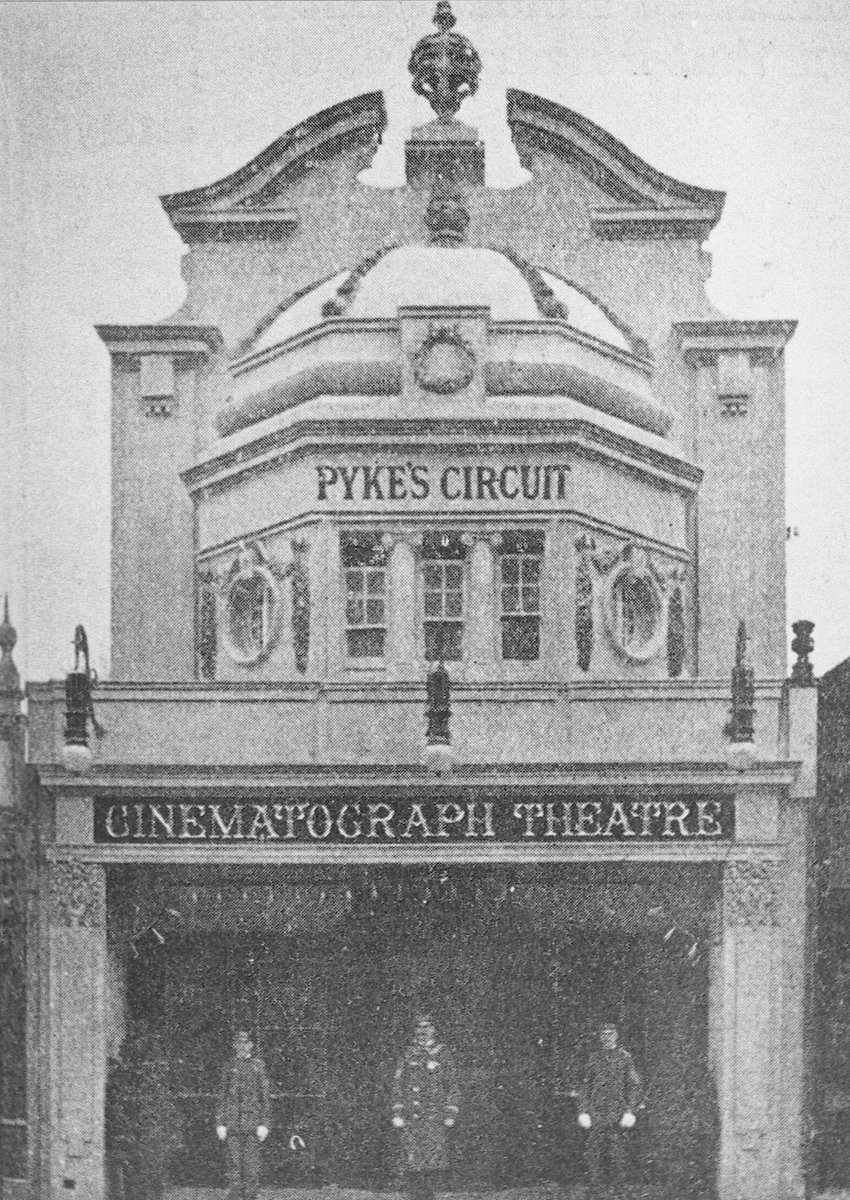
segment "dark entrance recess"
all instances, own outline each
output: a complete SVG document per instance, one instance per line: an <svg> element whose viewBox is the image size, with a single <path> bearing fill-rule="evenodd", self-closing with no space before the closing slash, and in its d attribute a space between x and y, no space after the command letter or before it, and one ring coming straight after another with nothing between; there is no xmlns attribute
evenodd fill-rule
<svg viewBox="0 0 850 1200"><path fill-rule="evenodd" d="M398 1180L400 1166L389 1118L392 1074L418 1008L427 1007L458 1061L462 1114L455 1133L452 1191L582 1180L583 1166L575 1096L593 1030L599 1020L616 1020L646 1082L648 1100L631 1145L635 1177L698 1187L712 1175L717 1142L708 1047L708 946L696 914L707 914L711 880L695 871L674 873L659 887L660 867L638 874L579 867L540 869L407 867L325 873L288 872L264 877L199 873L195 879L158 877L155 894L164 902L155 926L136 914L127 981L126 1044L156 1042L181 1127L179 1144L169 1149L168 1177L182 1186L217 1186L223 1178L223 1157L213 1131L219 1072L235 1028L251 1028L271 1076L274 1095L273 1126L263 1160L267 1184L388 1188ZM122 905L135 909L129 888Z"/></svg>

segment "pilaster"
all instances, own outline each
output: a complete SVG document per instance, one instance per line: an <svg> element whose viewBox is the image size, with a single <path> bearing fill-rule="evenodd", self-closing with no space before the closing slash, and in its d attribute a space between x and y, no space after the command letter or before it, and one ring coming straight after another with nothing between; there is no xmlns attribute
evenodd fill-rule
<svg viewBox="0 0 850 1200"><path fill-rule="evenodd" d="M409 540L400 537L394 543L390 552L389 565L389 663L394 674L402 679L415 675L417 656L416 562L414 548Z"/></svg>
<svg viewBox="0 0 850 1200"><path fill-rule="evenodd" d="M470 556L468 623L470 634L470 667L475 674L492 673L496 651L497 634L495 608L495 565L493 547L488 538L479 538L474 541Z"/></svg>
<svg viewBox="0 0 850 1200"><path fill-rule="evenodd" d="M779 1193L779 1156L778 1089L782 1048L779 982L781 967L781 910L780 879L777 862L767 859L729 862L724 870L723 890L722 991L722 1050L719 1086L721 1134L718 1180L718 1200L777 1200Z"/></svg>
<svg viewBox="0 0 850 1200"><path fill-rule="evenodd" d="M105 1192L104 1165L104 1115L106 1066L105 994L106 984L105 869L97 864L65 861L52 864L48 870L48 958L49 1016L48 1049L50 1089L47 1114L50 1140L48 1197L52 1200L68 1200L71 1194L82 1200L103 1200Z"/></svg>

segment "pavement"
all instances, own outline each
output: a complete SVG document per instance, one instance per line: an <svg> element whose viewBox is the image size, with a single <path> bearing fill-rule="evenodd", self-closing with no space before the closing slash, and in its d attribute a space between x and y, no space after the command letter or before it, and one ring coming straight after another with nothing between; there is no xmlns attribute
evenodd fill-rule
<svg viewBox="0 0 850 1200"><path fill-rule="evenodd" d="M551 1184L542 1186L487 1191L438 1193L435 1200L589 1200L588 1188L583 1184L562 1186ZM259 1200L407 1200L406 1193L395 1191L376 1191L341 1188L330 1185L316 1188L262 1188ZM633 1184L620 1189L610 1188L600 1195L607 1200L708 1200L708 1193L684 1192L659 1184ZM207 1188L168 1188L164 1200L225 1200L227 1192L223 1189ZM817 1200L850 1200L850 1192L823 1193Z"/></svg>

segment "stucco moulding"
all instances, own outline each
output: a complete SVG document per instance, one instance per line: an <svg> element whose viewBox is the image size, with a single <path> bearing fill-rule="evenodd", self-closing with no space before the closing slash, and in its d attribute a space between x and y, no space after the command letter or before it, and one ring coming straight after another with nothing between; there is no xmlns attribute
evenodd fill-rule
<svg viewBox="0 0 850 1200"><path fill-rule="evenodd" d="M361 170L368 166L378 146L387 121L383 95L379 92L371 92L346 100L317 113L290 129L248 163L221 179L202 187L161 196L160 201L174 227L187 242L217 238L221 239L286 236L298 225L298 214L280 203L280 199L295 182L309 172L316 163L354 151L362 152Z"/></svg>
<svg viewBox="0 0 850 1200"><path fill-rule="evenodd" d="M486 394L510 396L567 396L662 438L669 433L674 415L653 396L648 377L650 369L646 361L608 346L560 321L491 323L489 327L490 359L483 367ZM226 437L288 409L323 395L400 396L403 385L395 322L349 322L341 318L307 331L253 359L245 357L234 364L235 395L219 412L216 421L217 432ZM360 338L368 339L368 356L358 353ZM434 310L434 316L451 318L452 312ZM516 353L517 339L525 343L520 354Z"/></svg>
<svg viewBox="0 0 850 1200"><path fill-rule="evenodd" d="M724 320L679 322L674 327L681 353L696 366L705 361L705 356L720 353L751 352L765 352L772 359L780 355L796 330L797 324L796 320Z"/></svg>
<svg viewBox="0 0 850 1200"><path fill-rule="evenodd" d="M221 334L217 327L186 324L175 325L163 324L159 325L99 325L95 327L99 336L112 354L200 354L204 356L220 352L224 344Z"/></svg>
<svg viewBox="0 0 850 1200"><path fill-rule="evenodd" d="M457 452L486 448L493 452L540 446L601 457L688 494L695 491L703 477L702 469L664 446L661 440L635 429L630 436L623 424L609 418L606 424L576 415L581 405L569 400L570 413L539 415L524 420L500 411L486 417L483 412L459 411L452 417L383 418L377 428L374 417L335 419L329 411L319 418L290 421L286 412L268 420L247 438L236 437L198 460L180 474L190 493L229 485L237 476L277 470L282 463L318 450L337 452L376 444L382 447L401 445L407 453L416 447Z"/></svg>

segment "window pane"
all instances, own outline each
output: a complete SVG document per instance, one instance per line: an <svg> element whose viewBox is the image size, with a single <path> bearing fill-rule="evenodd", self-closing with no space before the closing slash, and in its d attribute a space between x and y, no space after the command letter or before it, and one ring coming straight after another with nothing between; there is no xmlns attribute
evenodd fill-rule
<svg viewBox="0 0 850 1200"><path fill-rule="evenodd" d="M426 532L423 537L423 558L433 560L444 560L448 559L463 560L466 556L466 548L459 534L439 532Z"/></svg>
<svg viewBox="0 0 850 1200"><path fill-rule="evenodd" d="M501 538L501 553L508 555L513 555L525 553L533 555L542 556L544 544L544 536L542 531L536 530L517 531L504 531Z"/></svg>
<svg viewBox="0 0 850 1200"><path fill-rule="evenodd" d="M442 583L442 568L441 564L425 563L423 570L423 577L426 588L439 588Z"/></svg>
<svg viewBox="0 0 850 1200"><path fill-rule="evenodd" d="M446 593L445 600L444 615L453 618L460 618L462 615L463 604L462 603L462 593L452 591Z"/></svg>
<svg viewBox="0 0 850 1200"><path fill-rule="evenodd" d="M367 575L367 589L370 594L383 593L385 584L385 574L383 570L377 570L373 571L369 571Z"/></svg>
<svg viewBox="0 0 850 1200"><path fill-rule="evenodd" d="M345 533L341 535L341 549L343 567L382 566L386 563L387 551L381 534L376 531L364 531L355 533Z"/></svg>
<svg viewBox="0 0 850 1200"><path fill-rule="evenodd" d="M347 624L352 625L358 625L363 623L364 617L364 606L362 598L352 597L348 601L346 607L346 616Z"/></svg>
<svg viewBox="0 0 850 1200"><path fill-rule="evenodd" d="M504 557L502 560L502 576L504 583L509 584L518 582L519 576L519 559L512 557Z"/></svg>
<svg viewBox="0 0 850 1200"><path fill-rule="evenodd" d="M536 557L524 557L522 560L522 580L526 583L535 583L539 581L540 575L540 559Z"/></svg>
<svg viewBox="0 0 850 1200"><path fill-rule="evenodd" d="M460 564L454 563L449 563L444 566L446 587L458 589L462 586L463 568Z"/></svg>
<svg viewBox="0 0 850 1200"><path fill-rule="evenodd" d="M369 625L382 625L384 622L385 609L384 611L384 601L381 599L369 599L366 605L366 623Z"/></svg>
<svg viewBox="0 0 850 1200"><path fill-rule="evenodd" d="M502 658L508 660L530 661L539 659L540 648L539 627L539 617L507 617L502 620Z"/></svg>
<svg viewBox="0 0 850 1200"><path fill-rule="evenodd" d="M376 658L384 655L385 631L381 629L352 629L347 632L348 650L348 655L353 658L371 657Z"/></svg>
<svg viewBox="0 0 850 1200"><path fill-rule="evenodd" d="M346 572L346 587L349 592L356 592L360 591L362 587L363 573L360 571L352 571Z"/></svg>
<svg viewBox="0 0 850 1200"><path fill-rule="evenodd" d="M502 611L505 613L516 613L519 609L519 589L516 587L507 587L502 589Z"/></svg>
<svg viewBox="0 0 850 1200"><path fill-rule="evenodd" d="M435 592L427 591L424 596L424 609L426 617L440 617L443 613L442 596L440 592Z"/></svg>
<svg viewBox="0 0 850 1200"><path fill-rule="evenodd" d="M455 622L426 622L425 629L426 657L428 661L438 660L441 656L440 651L442 647L442 657L447 661L456 661L462 658L462 624Z"/></svg>
<svg viewBox="0 0 850 1200"><path fill-rule="evenodd" d="M524 587L522 590L522 597L523 611L527 613L533 613L539 611L540 605L540 595L539 588L533 587Z"/></svg>

